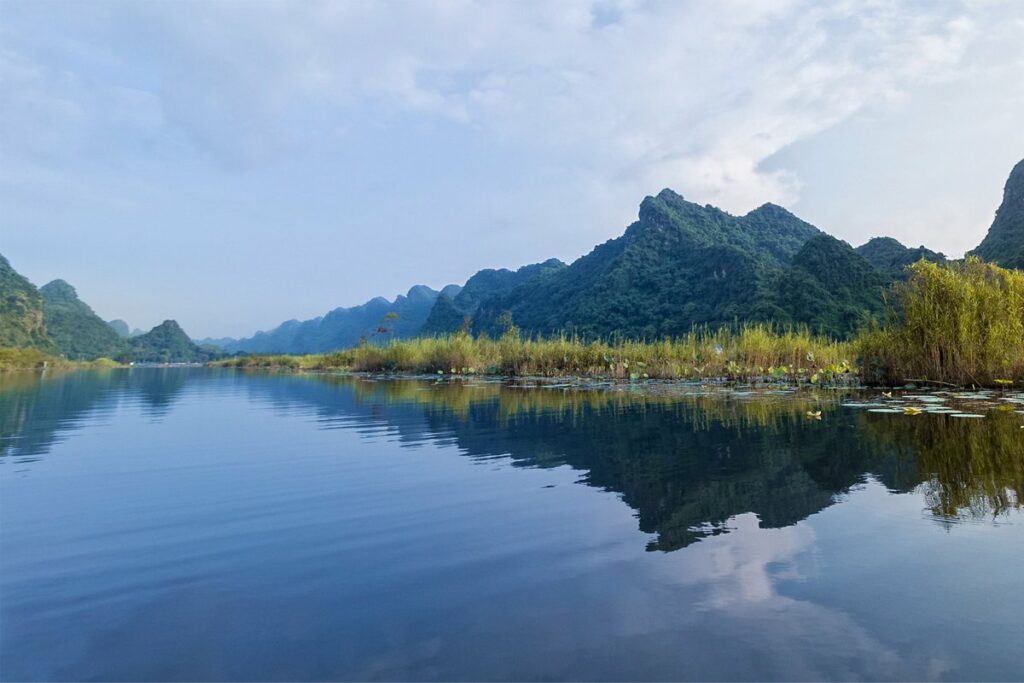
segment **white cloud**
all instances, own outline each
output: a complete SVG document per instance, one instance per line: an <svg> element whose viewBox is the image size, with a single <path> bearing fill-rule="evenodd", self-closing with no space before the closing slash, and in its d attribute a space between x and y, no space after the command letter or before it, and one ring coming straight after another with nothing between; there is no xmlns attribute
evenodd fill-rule
<svg viewBox="0 0 1024 683"><path fill-rule="evenodd" d="M768 3L585 2L557 3L256 3L111 5L113 41L131 41L157 74L153 95L158 98L165 124L229 163L257 163L286 152L295 141L321 138L323 130L297 131L305 110L326 107L345 111L369 107L446 118L542 148L612 189L625 183L631 193L670 185L699 199L739 211L764 200L793 202L801 184L792 174L759 172L758 164L790 143L817 133L877 101L897 96L907 87L943 76L958 65L967 46L984 31L973 4L906 7L892 3L808 2L791 0ZM96 83L94 96L106 99L114 110L123 108L114 83ZM24 83L6 80L5 92L24 93ZM79 91L66 107L91 97ZM150 125L151 117L122 125Z"/></svg>
<svg viewBox="0 0 1024 683"><path fill-rule="evenodd" d="M314 302L309 291L281 292L280 311L253 301L259 327L296 314L294 300L309 299L310 314L424 281L439 286L487 266L512 266L553 256L571 259L624 228L643 196L669 186L691 199L741 213L765 201L780 202L852 242L881 230L952 253L978 242L998 190L1009 167L1024 102L1024 5L1014 0L929 3L874 0L769 0L760 1L576 0L564 2L427 2L417 3L273 2L142 3L120 1L102 3L6 2L0 29L0 196L9 216L0 231L89 231L161 245L168 230L184 239L233 241L229 233L267 236L282 228L323 248L290 271L293 280L328 269L331 248L372 251L383 243L389 255L385 266L353 268L346 280ZM887 201L911 195L894 169L940 169L951 178L944 211L931 202L936 185L921 185L911 204ZM883 123L837 142L829 133L871 115ZM963 92L976 102L969 116L943 117L944 106ZM874 165L859 178L827 169L863 168L861 148L879 151ZM227 276L196 270L200 291L225 286ZM445 259L423 262L440 238L449 246ZM965 149L990 165L961 166ZM915 136L916 119L927 120L929 136ZM51 251L26 236L23 250ZM253 246L250 259L275 258ZM899 130L884 130L903 111ZM220 324L211 303L207 325Z"/></svg>

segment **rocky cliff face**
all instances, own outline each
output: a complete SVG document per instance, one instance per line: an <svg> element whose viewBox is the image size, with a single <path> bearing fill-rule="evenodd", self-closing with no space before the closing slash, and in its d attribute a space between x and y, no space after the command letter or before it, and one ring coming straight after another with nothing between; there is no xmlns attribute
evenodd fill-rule
<svg viewBox="0 0 1024 683"><path fill-rule="evenodd" d="M30 281L16 271L4 257L0 254L0 347L32 347L51 352L55 350L46 333L42 295Z"/></svg>
<svg viewBox="0 0 1024 683"><path fill-rule="evenodd" d="M1024 159L1012 170L1004 188L1003 199L987 235L978 247L972 253L986 260L1008 268L1024 269Z"/></svg>

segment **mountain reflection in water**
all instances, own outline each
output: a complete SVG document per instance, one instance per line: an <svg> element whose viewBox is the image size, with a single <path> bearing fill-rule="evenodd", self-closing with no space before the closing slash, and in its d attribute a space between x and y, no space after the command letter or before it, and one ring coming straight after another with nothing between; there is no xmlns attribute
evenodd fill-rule
<svg viewBox="0 0 1024 683"><path fill-rule="evenodd" d="M989 534L1018 522L1024 484L1022 416L1003 409L980 419L882 414L844 407L849 391L748 391L660 384L595 388L510 386L500 382L419 380L149 368L0 377L0 518L4 532L0 579L0 678L399 679L617 678L1012 678L1024 590L1002 567L1013 547ZM923 527L978 530L940 543Z"/></svg>

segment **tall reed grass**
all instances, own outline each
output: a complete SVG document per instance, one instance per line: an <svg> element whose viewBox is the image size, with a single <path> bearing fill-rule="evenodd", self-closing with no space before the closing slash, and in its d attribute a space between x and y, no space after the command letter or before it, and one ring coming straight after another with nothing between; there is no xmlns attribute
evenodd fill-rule
<svg viewBox="0 0 1024 683"><path fill-rule="evenodd" d="M668 379L726 378L736 380L751 380L768 378L822 382L852 373L850 344L816 336L802 328L778 328L765 324L748 324L717 329L697 328L679 338L653 342L631 341L586 341L566 336L544 339L523 338L514 328L498 339L465 334L397 341L381 346L365 345L320 356L294 357L255 357L232 359L222 364L238 367L306 367L312 369L343 369L366 372L559 377L580 376L619 379L663 378Z"/></svg>
<svg viewBox="0 0 1024 683"><path fill-rule="evenodd" d="M936 381L963 386L993 386L1024 383L1024 272L1004 269L969 257L965 262L939 265L922 261L911 266L910 279L893 287L889 302L888 320L884 328L865 331L856 340L862 375L867 383L896 384L912 380Z"/></svg>

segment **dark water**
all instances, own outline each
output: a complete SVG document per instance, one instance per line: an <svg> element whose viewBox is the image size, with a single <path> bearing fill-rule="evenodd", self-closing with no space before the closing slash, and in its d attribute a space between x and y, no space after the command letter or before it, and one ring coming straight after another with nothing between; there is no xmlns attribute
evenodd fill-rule
<svg viewBox="0 0 1024 683"><path fill-rule="evenodd" d="M26 679L401 679L1020 679L1024 674L1024 429L1012 403L974 420L934 414L909 417L841 406L837 393L750 396L725 392L541 389L168 369L0 377L0 679Z"/></svg>

